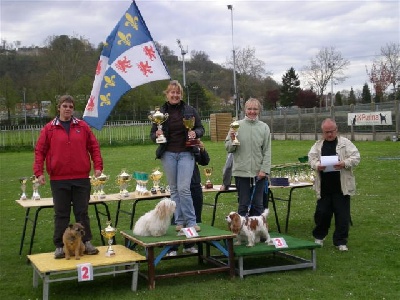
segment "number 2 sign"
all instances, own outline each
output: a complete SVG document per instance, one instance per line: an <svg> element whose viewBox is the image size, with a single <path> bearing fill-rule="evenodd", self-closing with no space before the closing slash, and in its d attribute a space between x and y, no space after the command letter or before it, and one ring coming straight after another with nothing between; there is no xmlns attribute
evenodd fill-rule
<svg viewBox="0 0 400 300"><path fill-rule="evenodd" d="M85 281L89 281L93 280L93 268L91 264L92 263L85 263L83 264L78 264L77 266L78 278L78 282Z"/></svg>

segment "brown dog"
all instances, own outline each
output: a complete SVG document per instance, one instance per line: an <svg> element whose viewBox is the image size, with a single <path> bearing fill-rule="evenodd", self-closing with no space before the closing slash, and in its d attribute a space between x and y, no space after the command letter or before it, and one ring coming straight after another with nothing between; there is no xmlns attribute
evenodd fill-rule
<svg viewBox="0 0 400 300"><path fill-rule="evenodd" d="M74 224L70 224L65 231L63 235L63 241L64 245L63 248L65 255L65 259L69 260L71 256L75 255L75 260L79 260L81 256L83 256L85 250L85 246L81 238L85 235L84 228L80 223L76 223Z"/></svg>

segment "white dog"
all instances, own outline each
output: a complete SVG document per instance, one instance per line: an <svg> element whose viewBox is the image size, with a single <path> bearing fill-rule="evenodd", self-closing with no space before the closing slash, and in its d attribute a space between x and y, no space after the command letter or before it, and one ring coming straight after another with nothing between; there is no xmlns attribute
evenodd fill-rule
<svg viewBox="0 0 400 300"><path fill-rule="evenodd" d="M155 208L139 218L134 227L133 232L135 235L144 236L161 236L166 234L168 228L171 224L171 219L175 210L176 206L175 202L168 198L163 198L156 206Z"/></svg>
<svg viewBox="0 0 400 300"><path fill-rule="evenodd" d="M268 231L267 217L270 210L265 209L262 215L258 216L244 217L235 212L232 212L225 218L228 223L228 227L232 233L237 234L237 240L234 245L241 245L241 241L247 242L247 247L253 247L256 243L260 242L261 237L266 239L265 243L268 243L268 245L272 245L273 243Z"/></svg>

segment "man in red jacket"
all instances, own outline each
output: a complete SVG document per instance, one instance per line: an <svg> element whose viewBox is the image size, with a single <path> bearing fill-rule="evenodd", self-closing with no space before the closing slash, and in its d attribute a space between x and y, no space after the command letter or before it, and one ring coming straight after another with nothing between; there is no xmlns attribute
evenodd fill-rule
<svg viewBox="0 0 400 300"><path fill-rule="evenodd" d="M45 184L44 163L46 161L46 170L49 176L54 205L54 230L53 241L56 247L55 258L64 258L62 235L70 223L71 203L72 203L75 220L83 225L85 233L83 239L86 254L92 255L100 252L91 243L92 236L88 211L91 189L90 181L91 161L93 162L94 174L97 177L101 175L103 168L103 162L98 141L87 124L73 116L74 106L74 99L68 95L60 96L58 103L59 115L50 122L45 125L41 132L35 148L35 154L33 170L41 185Z"/></svg>

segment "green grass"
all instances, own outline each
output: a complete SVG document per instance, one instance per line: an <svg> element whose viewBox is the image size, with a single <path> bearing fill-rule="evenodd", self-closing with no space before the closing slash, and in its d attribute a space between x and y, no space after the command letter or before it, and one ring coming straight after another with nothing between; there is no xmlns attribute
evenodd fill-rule
<svg viewBox="0 0 400 300"><path fill-rule="evenodd" d="M130 275L107 276L95 278L92 282L77 283L73 281L51 283L50 288L50 299L188 299L268 299L397 299L400 294L399 279L400 263L398 257L399 249L399 238L400 160L383 160L378 158L400 158L400 143L386 142L355 142L361 153L361 163L355 171L357 179L357 195L352 198L352 219L354 223L350 230L349 246L350 252L338 253L332 245L332 231L327 238L324 247L317 250L317 271L303 270L250 275L241 280L237 277L231 281L226 274L214 274L157 280L155 290L148 291L146 281L139 277L138 292L130 292ZM26 256L29 245L26 238L22 257L18 253L25 211L15 203L20 193L18 178L32 174L33 152L28 152L0 153L0 195L1 199L0 214L0 295L2 299L42 299L41 281L38 289L32 288L32 267L27 264ZM129 172L138 171L150 172L156 167L160 167L160 161L154 159L155 145L103 148L105 167L104 172L111 177L105 189L107 193L119 192L114 180L123 167ZM295 237L311 240L315 202L314 192L307 188L294 191L289 229L289 234ZM298 157L306 155L313 141L273 141L273 164L296 162ZM53 213L51 209L45 209L40 212L33 253L55 251L52 243L53 223ZM213 183L220 184L222 176L222 169L226 155L223 144L205 141L211 159L210 165L214 168ZM224 194L220 198L215 227L226 228L224 217L229 211L236 209L235 194ZM186 259L179 261L162 262L156 269L162 271L183 269L189 264L196 264L196 259ZM152 208L155 202L137 204L137 216ZM277 209L282 222L286 211L286 202L277 202ZM212 209L205 206L203 212L203 221L210 225ZM119 228L128 228L129 222L127 215L120 215ZM48 182L40 191L42 197L50 197L50 190ZM115 216L116 203L110 203L111 216ZM95 230L94 209L90 207L92 225ZM205 202L213 202L213 194L206 194ZM100 245L100 235L94 234L94 244ZM276 228L274 219L270 217L272 231ZM124 208L130 209L131 203L123 203ZM264 261L261 257L255 259L255 263ZM296 253L308 256L308 251ZM279 196L282 191L275 191L275 197ZM26 193L32 194L29 185ZM120 237L116 242L123 242ZM143 263L141 269L146 269Z"/></svg>

